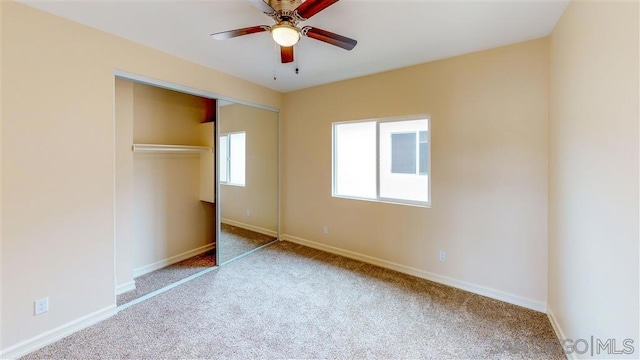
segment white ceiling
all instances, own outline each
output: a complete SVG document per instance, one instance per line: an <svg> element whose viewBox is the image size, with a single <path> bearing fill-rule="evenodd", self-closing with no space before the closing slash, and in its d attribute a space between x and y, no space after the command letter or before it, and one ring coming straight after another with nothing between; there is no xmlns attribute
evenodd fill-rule
<svg viewBox="0 0 640 360"><path fill-rule="evenodd" d="M569 0L551 1L383 1L341 0L303 23L359 40L352 52L309 38L302 38L295 49L296 63L280 64L279 51L267 32L220 41L210 39L210 33L257 25L272 25L273 21L249 3L241 0L229 1L212 0L204 1L117 1L101 2L85 1L24 1L29 5L46 11L131 40L282 92L287 92L312 86L394 69L542 37L548 35L565 9ZM296 65L300 74L295 74Z"/></svg>

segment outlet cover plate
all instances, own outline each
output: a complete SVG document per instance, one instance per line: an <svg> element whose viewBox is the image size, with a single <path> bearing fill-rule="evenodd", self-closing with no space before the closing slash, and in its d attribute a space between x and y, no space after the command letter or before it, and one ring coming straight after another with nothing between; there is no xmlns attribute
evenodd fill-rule
<svg viewBox="0 0 640 360"><path fill-rule="evenodd" d="M49 301L48 297L47 297L40 299L36 300L34 306L35 306L34 311L35 315L39 315L41 314L49 311Z"/></svg>
<svg viewBox="0 0 640 360"><path fill-rule="evenodd" d="M441 262L445 262L446 260L446 252L442 251L440 251L439 254L439 259Z"/></svg>

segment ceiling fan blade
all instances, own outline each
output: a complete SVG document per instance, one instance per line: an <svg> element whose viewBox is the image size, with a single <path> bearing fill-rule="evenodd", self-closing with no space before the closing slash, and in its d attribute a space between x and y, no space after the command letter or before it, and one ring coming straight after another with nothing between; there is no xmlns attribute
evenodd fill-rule
<svg viewBox="0 0 640 360"><path fill-rule="evenodd" d="M289 47L287 47L281 46L281 62L284 63L290 63L294 61L294 51L293 46Z"/></svg>
<svg viewBox="0 0 640 360"><path fill-rule="evenodd" d="M352 50L356 46L357 42L356 40L345 37L341 35L317 28L309 26L305 26L301 31L302 35L340 47L346 50Z"/></svg>
<svg viewBox="0 0 640 360"><path fill-rule="evenodd" d="M218 40L223 40L245 35L261 32L269 31L271 27L263 25L259 25L261 26L256 26L238 29L211 34L211 38Z"/></svg>
<svg viewBox="0 0 640 360"><path fill-rule="evenodd" d="M276 11L270 5L266 3L262 0L251 0L252 5L254 6L264 13L268 15L272 14Z"/></svg>
<svg viewBox="0 0 640 360"><path fill-rule="evenodd" d="M308 0L303 3L295 10L298 14L298 15L304 19L308 19L338 1L339 0Z"/></svg>

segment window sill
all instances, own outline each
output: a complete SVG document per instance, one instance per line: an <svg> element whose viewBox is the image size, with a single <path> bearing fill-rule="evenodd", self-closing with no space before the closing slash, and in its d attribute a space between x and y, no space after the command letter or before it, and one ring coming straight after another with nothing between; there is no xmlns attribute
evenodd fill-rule
<svg viewBox="0 0 640 360"><path fill-rule="evenodd" d="M400 200L384 199L374 199L354 197L333 194L332 197L341 199L356 200L377 203L406 206L421 208L426 208L431 209L431 203L421 202L408 202L410 201L405 202Z"/></svg>
<svg viewBox="0 0 640 360"><path fill-rule="evenodd" d="M247 186L245 185L236 184L226 183L222 183L221 181L220 185L228 186L239 187L243 187L243 188Z"/></svg>

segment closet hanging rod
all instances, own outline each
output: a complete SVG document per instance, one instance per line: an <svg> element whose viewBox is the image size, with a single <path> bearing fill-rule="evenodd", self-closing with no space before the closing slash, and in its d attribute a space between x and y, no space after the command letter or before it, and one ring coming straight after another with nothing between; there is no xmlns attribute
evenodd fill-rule
<svg viewBox="0 0 640 360"><path fill-rule="evenodd" d="M133 152L146 152L169 153L191 153L212 152L212 147L200 146L174 145L150 144L133 144L132 149Z"/></svg>

